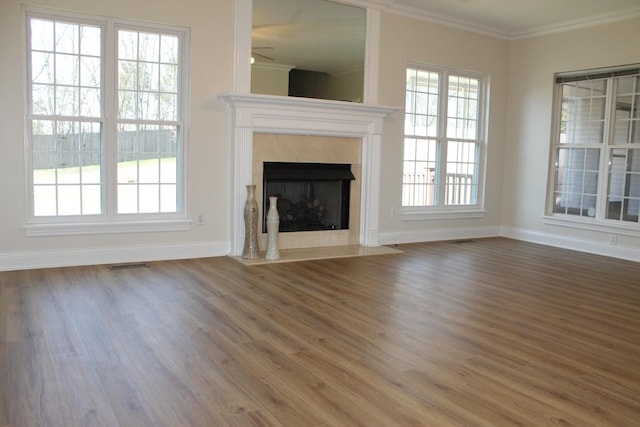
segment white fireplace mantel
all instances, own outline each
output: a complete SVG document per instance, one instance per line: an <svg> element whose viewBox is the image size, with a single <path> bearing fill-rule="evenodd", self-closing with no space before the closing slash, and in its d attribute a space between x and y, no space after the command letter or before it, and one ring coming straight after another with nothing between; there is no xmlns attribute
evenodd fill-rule
<svg viewBox="0 0 640 427"><path fill-rule="evenodd" d="M348 137L362 138L362 169L360 223L359 238L361 246L378 246L379 201L381 140L384 118L398 108L336 101L252 94L224 94L220 96L231 108L231 142L232 146L231 193L231 255L241 255L244 243L244 230L243 213L246 196L246 185L252 184L253 133L270 133Z"/></svg>

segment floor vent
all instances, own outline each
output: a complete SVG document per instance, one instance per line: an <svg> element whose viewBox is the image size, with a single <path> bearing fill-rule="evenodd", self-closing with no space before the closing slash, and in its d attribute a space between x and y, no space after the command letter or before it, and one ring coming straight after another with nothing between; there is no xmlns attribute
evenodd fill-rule
<svg viewBox="0 0 640 427"><path fill-rule="evenodd" d="M146 263L128 263L124 264L120 264L110 265L109 268L111 270L122 270L127 269L142 268L146 268L150 267L150 265Z"/></svg>
<svg viewBox="0 0 640 427"><path fill-rule="evenodd" d="M471 243L476 242L472 239L460 239L462 240L457 240L453 242L457 244L466 243Z"/></svg>

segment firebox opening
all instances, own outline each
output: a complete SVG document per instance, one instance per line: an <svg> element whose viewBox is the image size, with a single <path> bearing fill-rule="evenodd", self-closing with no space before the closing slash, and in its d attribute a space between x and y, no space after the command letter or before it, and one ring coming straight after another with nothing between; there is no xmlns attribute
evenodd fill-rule
<svg viewBox="0 0 640 427"><path fill-rule="evenodd" d="M349 228L349 209L351 180L355 180L350 164L317 163L263 162L263 212L267 212L269 207L269 196L278 196L277 207L280 221L279 232L286 232L330 230L343 230ZM263 232L266 232L266 218L263 218Z"/></svg>

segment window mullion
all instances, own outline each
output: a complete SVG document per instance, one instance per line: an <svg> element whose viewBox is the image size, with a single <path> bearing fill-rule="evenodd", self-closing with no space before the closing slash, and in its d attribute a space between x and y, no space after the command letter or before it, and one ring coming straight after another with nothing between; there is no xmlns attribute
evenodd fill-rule
<svg viewBox="0 0 640 427"><path fill-rule="evenodd" d="M104 212L107 217L114 217L116 212L117 162L117 132L116 128L117 124L117 89L116 32L114 22L110 20L105 31L104 46L103 86L104 112L104 130L103 151L104 155L103 166L103 194Z"/></svg>
<svg viewBox="0 0 640 427"><path fill-rule="evenodd" d="M611 152L610 145L614 139L615 126L612 124L615 119L616 97L617 84L616 79L609 79L607 83L607 92L604 121L603 138L601 146L601 151L599 168L600 172L599 176L597 193L599 197L598 198L596 218L599 222L605 219L609 195L609 166L611 163Z"/></svg>
<svg viewBox="0 0 640 427"><path fill-rule="evenodd" d="M440 110L438 118L437 143L438 141L437 160L438 170L436 186L437 192L437 196L436 205L441 207L446 205L446 182L447 160L447 127L448 105L448 90L449 74L445 71L441 73L440 86Z"/></svg>

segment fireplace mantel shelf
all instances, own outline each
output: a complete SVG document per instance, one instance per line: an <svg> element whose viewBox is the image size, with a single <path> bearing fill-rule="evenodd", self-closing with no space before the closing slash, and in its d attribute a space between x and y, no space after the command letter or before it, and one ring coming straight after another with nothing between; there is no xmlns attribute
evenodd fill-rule
<svg viewBox="0 0 640 427"><path fill-rule="evenodd" d="M253 94L224 93L218 96L231 106L236 108L241 107L258 108L263 107L285 109L329 111L335 113L339 112L342 113L346 112L384 117L390 113L399 109L398 107L384 106L350 102L298 97L291 97L271 95Z"/></svg>

